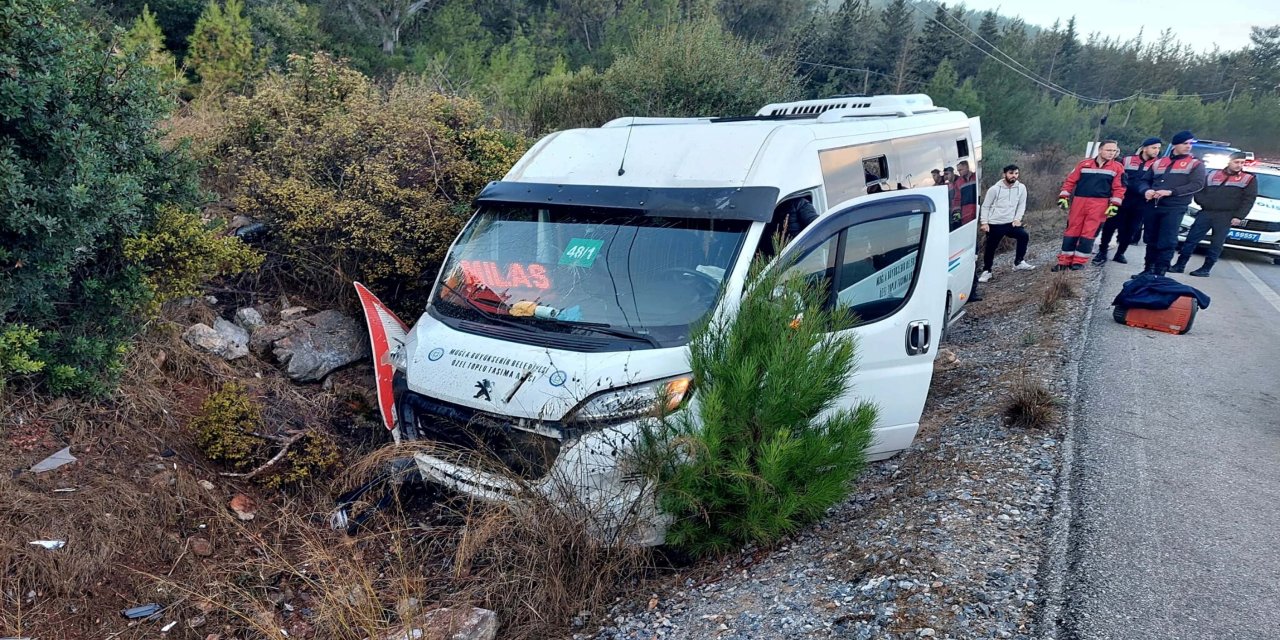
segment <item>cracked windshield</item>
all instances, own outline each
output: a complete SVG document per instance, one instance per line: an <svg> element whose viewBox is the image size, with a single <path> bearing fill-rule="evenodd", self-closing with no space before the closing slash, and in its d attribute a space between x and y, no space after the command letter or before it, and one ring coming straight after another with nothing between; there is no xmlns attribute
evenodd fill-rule
<svg viewBox="0 0 1280 640"><path fill-rule="evenodd" d="M686 343L690 329L716 305L724 278L740 249L749 226L748 222L654 217L638 211L573 207L536 208L518 207L484 207L465 230L451 254L433 301L437 311L449 317L496 324L514 320L538 329L566 333L585 333L602 328L617 330L613 335L667 347Z"/></svg>

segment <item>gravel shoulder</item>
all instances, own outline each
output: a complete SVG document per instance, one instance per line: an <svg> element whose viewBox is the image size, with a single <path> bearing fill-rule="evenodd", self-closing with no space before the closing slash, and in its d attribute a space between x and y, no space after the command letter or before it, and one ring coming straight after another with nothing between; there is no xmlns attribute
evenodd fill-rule
<svg viewBox="0 0 1280 640"><path fill-rule="evenodd" d="M1067 424L1064 418L1033 430L1009 427L1004 416L1012 386L1021 379L1037 379L1063 401L1073 391L1071 348L1078 336L1086 300L1098 287L1092 271L1065 274L1079 295L1048 315L1040 313L1040 299L1054 275L1047 272L1058 245L1055 233L1045 229L1031 249L1029 260L1041 266L1032 272L1011 271L1011 252L997 256L994 280L983 286L984 301L970 306L942 345L921 429L912 447L894 458L870 465L849 499L832 509L826 518L769 550L747 549L713 563L703 563L648 584L635 598L618 602L605 620L581 619L579 638L916 638L1034 638L1046 604L1045 580L1058 580L1044 562L1047 541L1052 536Z"/></svg>

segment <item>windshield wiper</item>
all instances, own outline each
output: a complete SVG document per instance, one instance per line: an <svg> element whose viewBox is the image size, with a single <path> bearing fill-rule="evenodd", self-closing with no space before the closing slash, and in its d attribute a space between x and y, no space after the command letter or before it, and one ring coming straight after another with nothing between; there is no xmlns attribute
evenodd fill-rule
<svg viewBox="0 0 1280 640"><path fill-rule="evenodd" d="M485 310L451 286L442 281L439 285L448 290L456 297L460 299L467 304L467 306L489 320L497 324L516 328L528 332L541 332L536 326L505 319Z"/></svg>
<svg viewBox="0 0 1280 640"><path fill-rule="evenodd" d="M553 318L531 318L536 322L543 322L552 323L558 326L586 329L593 332L646 342L655 348L663 348L662 344L653 336L626 329L619 328L605 323L581 322L561 320Z"/></svg>

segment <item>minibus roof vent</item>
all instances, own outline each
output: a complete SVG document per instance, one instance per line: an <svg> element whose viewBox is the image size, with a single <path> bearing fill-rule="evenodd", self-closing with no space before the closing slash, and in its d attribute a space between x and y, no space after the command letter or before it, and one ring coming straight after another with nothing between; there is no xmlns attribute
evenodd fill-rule
<svg viewBox="0 0 1280 640"><path fill-rule="evenodd" d="M764 106L757 112L756 116L784 116L799 117L810 116L815 118L820 122L834 122L846 117L903 117L923 113L941 112L947 110L934 106L930 97L923 94L906 94L902 95L860 96L840 96L823 99L771 104Z"/></svg>

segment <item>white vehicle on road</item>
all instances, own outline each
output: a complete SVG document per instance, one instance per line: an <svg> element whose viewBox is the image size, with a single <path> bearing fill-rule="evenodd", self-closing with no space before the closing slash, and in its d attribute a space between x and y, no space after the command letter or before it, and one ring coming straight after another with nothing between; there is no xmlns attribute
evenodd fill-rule
<svg viewBox="0 0 1280 640"><path fill-rule="evenodd" d="M710 314L732 314L742 294L749 266L758 252L794 260L793 270L829 282L830 303L853 309L862 322L845 330L859 340L859 365L842 408L870 399L880 409L869 456L884 459L908 447L916 434L933 372L933 339L960 312L972 289L977 222L974 206L962 207L963 193L936 184L931 172L966 160L977 173L982 136L976 119L935 107L926 95L839 98L770 105L755 116L731 118L622 118L598 128L553 132L534 145L501 181L491 183L476 199L476 213L450 248L429 305L411 330L358 284L370 325L383 419L397 439L430 440L464 455L415 454L423 478L474 498L502 501L530 488L554 497L570 486L576 501L610 517L632 512L647 483L620 465L643 421L661 408L680 410L698 383L691 379L687 345L692 329ZM809 200L820 216L775 252L771 238L796 198ZM643 516L651 525L632 540L646 545L663 542L664 521L651 507Z"/></svg>
<svg viewBox="0 0 1280 640"><path fill-rule="evenodd" d="M1259 163L1245 166L1245 171L1253 174L1258 182L1258 198L1241 227L1232 228L1228 233L1224 247L1268 255L1275 264L1280 264L1280 166ZM1180 242L1184 241L1199 208L1193 204L1182 220L1179 238ZM1199 243L1207 246L1211 240L1207 237Z"/></svg>

